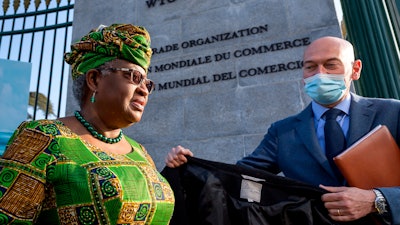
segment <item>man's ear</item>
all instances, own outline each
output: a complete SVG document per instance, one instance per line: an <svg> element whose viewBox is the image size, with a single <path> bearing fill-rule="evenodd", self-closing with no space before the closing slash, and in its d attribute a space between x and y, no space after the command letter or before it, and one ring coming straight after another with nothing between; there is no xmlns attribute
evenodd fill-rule
<svg viewBox="0 0 400 225"><path fill-rule="evenodd" d="M357 80L359 79L361 75L362 65L362 61L360 60L355 60L353 64L352 71L352 80Z"/></svg>
<svg viewBox="0 0 400 225"><path fill-rule="evenodd" d="M92 91L96 91L97 89L98 83L101 78L101 75L99 70L95 69L91 69L87 72L86 77L86 81L88 88Z"/></svg>

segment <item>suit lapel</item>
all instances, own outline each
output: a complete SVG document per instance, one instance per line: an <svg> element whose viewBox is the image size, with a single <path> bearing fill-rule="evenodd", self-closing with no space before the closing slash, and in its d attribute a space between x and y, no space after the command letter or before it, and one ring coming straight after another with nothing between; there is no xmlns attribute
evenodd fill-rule
<svg viewBox="0 0 400 225"><path fill-rule="evenodd" d="M322 152L321 148L318 142L316 134L314 127L315 127L314 122L313 114L311 104L297 116L298 122L295 129L297 134L300 138L306 147L306 149L309 153L326 171L328 173L334 178L335 178L334 172L332 170L325 156Z"/></svg>
<svg viewBox="0 0 400 225"><path fill-rule="evenodd" d="M364 135L372 129L372 124L374 120L376 113L371 107L373 103L357 95L352 94L350 110L350 117L348 143L347 145L349 146L358 140Z"/></svg>
<svg viewBox="0 0 400 225"><path fill-rule="evenodd" d="M325 155L323 154L316 135L313 114L311 104L309 104L308 107L298 114L297 119L297 124L295 124L296 133L305 146L310 155L311 155L332 178L333 179L337 179L327 160ZM372 124L374 120L376 113L372 108L372 102L355 94L351 93L352 97L351 99L350 112L350 121L349 128L348 147L372 129Z"/></svg>

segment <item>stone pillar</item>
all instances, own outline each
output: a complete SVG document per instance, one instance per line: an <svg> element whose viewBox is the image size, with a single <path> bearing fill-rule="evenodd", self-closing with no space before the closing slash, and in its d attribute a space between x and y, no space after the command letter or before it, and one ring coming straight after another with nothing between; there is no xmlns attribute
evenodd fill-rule
<svg viewBox="0 0 400 225"><path fill-rule="evenodd" d="M73 40L77 39L99 24L128 23L145 26L150 32L154 54L148 77L157 83L156 90L151 96L141 122L125 130L126 134L144 145L155 161L158 168L163 169L165 155L174 146L179 144L191 149L196 157L229 163L234 163L243 156L253 151L263 137L271 123L300 111L308 104L309 100L303 92L302 75L302 56L304 48L314 39L327 35L340 37L341 33L334 6L333 0L223 0L219 1L203 0L157 0L135 1L116 0L112 1L98 0L94 1L76 1L73 28ZM69 91L67 115L71 113L78 107Z"/></svg>

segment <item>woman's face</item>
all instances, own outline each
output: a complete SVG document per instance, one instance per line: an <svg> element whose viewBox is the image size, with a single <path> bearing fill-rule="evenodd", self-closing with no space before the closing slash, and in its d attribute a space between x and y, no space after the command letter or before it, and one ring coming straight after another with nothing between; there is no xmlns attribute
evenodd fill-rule
<svg viewBox="0 0 400 225"><path fill-rule="evenodd" d="M107 117L101 119L110 121L109 124L112 124L116 127L125 127L140 121L148 100L149 92L144 81L140 85L137 81L132 81L132 72L134 77L141 74L145 80L147 79L147 75L142 67L124 60L118 59L104 65L104 69L100 69L101 79L99 79L98 88L96 94L96 101L98 114Z"/></svg>

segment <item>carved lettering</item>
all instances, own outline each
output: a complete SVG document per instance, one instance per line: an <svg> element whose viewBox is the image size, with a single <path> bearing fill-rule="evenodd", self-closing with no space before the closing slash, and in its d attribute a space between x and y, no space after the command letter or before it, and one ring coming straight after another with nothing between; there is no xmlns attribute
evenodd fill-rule
<svg viewBox="0 0 400 225"><path fill-rule="evenodd" d="M201 38L185 41L179 44L174 44L168 45L161 47L156 48L152 48L154 54L160 54L169 52L179 50L179 48L185 49L215 43L248 36L255 35L263 33L268 32L268 24L252 27L230 32L223 33ZM151 0L156 1L158 0Z"/></svg>
<svg viewBox="0 0 400 225"><path fill-rule="evenodd" d="M214 57L215 61L217 62L222 60L226 60L230 59L230 52L226 52L226 53L219 54L215 54Z"/></svg>
<svg viewBox="0 0 400 225"><path fill-rule="evenodd" d="M259 54L264 54L272 52L281 51L293 48L302 47L310 44L310 40L309 36L304 38L300 38L288 41L284 41L270 44L271 45L264 45L235 50L231 53L231 52L218 53L213 56L205 56L192 59L188 59L167 63L159 65L150 66L148 70L149 72L153 72L153 66L154 68L154 72L162 72L169 71L177 69L196 66L210 63L213 61L218 62L223 60L227 60L231 59L231 55L236 58L258 55ZM285 69L289 69L293 66L285 67L281 65L279 66L273 66L266 68L257 69L257 71L249 71L250 74L253 74L254 72L259 73L259 71L269 71L274 72L276 69L278 72ZM174 49L174 44L165 49L171 50ZM242 72L246 74L246 71ZM255 76L253 75L247 75L250 76Z"/></svg>
<svg viewBox="0 0 400 225"><path fill-rule="evenodd" d="M232 71L216 74L211 74L211 80L208 76L194 77L189 79L185 79L167 82L158 84L157 91L164 91L164 90L180 88L199 85L206 84L213 82L217 82L226 81L230 80L237 79L237 77ZM269 65L262 67L258 67L245 69L238 71L239 79L245 79L250 77L275 73L294 70L300 70L303 66L303 61L299 60L293 61L288 62Z"/></svg>
<svg viewBox="0 0 400 225"><path fill-rule="evenodd" d="M155 66L155 71L153 72L162 72L172 70L179 68L191 67L194 66L210 63L212 62L211 56L206 56L202 57L199 57L194 59L190 59L173 62L164 64L158 65Z"/></svg>
<svg viewBox="0 0 400 225"><path fill-rule="evenodd" d="M231 73L233 72L225 72L227 73L215 74L213 76L213 82L223 81L227 80L236 79L236 76Z"/></svg>
<svg viewBox="0 0 400 225"><path fill-rule="evenodd" d="M291 48L300 47L305 46L310 44L310 42L309 37L308 37L300 39L296 39L292 41L285 41L268 45L264 45L256 47L248 48L237 50L232 53L235 58L239 58L245 56L250 56L258 54L262 54L264 53L277 51L284 50Z"/></svg>
<svg viewBox="0 0 400 225"><path fill-rule="evenodd" d="M150 8L158 6L162 6L166 4L167 3L172 3L176 1L177 0L146 0L147 7Z"/></svg>
<svg viewBox="0 0 400 225"><path fill-rule="evenodd" d="M268 32L268 26L266 23L266 25L248 28L236 31L219 34L209 37L186 41L181 43L181 46L183 49L190 48L207 44L215 43L216 42L220 42L242 37L259 34L261 33Z"/></svg>
<svg viewBox="0 0 400 225"><path fill-rule="evenodd" d="M269 65L262 67L252 68L241 70L239 72L239 77L244 78L244 77L268 74L270 73L274 73L291 70L301 69L303 66L303 62L301 61L292 61L292 62Z"/></svg>
<svg viewBox="0 0 400 225"><path fill-rule="evenodd" d="M210 83L211 82L206 75L202 77L200 77L188 79L183 79L183 80L167 82L163 84L158 84L158 90L176 89L176 88L192 86L197 85Z"/></svg>
<svg viewBox="0 0 400 225"><path fill-rule="evenodd" d="M174 51L179 50L179 48L178 44L171 44L173 45L168 45L158 48L152 48L153 54L158 54Z"/></svg>
<svg viewBox="0 0 400 225"><path fill-rule="evenodd" d="M186 59L158 65L150 66L147 72L163 72L206 64L228 60L232 58L238 58L276 52L306 46L310 44L310 37L292 39L254 47L247 47L242 49L238 49L228 52L217 53L212 56L208 55L190 59ZM232 71L209 75L211 77L204 76L166 82L157 84L156 91L161 91L187 87L206 84L213 82L227 81L237 79L244 79L251 77L281 72L301 69L304 63L300 60L288 62L242 69L235 75ZM268 32L268 25L261 26L257 26L236 31L223 33L203 38L194 39L180 43L170 44L160 47L152 49L154 54L158 54L176 51L180 49L192 48L198 46L215 43L242 37L259 34L264 32ZM151 0L154 4L159 0Z"/></svg>

